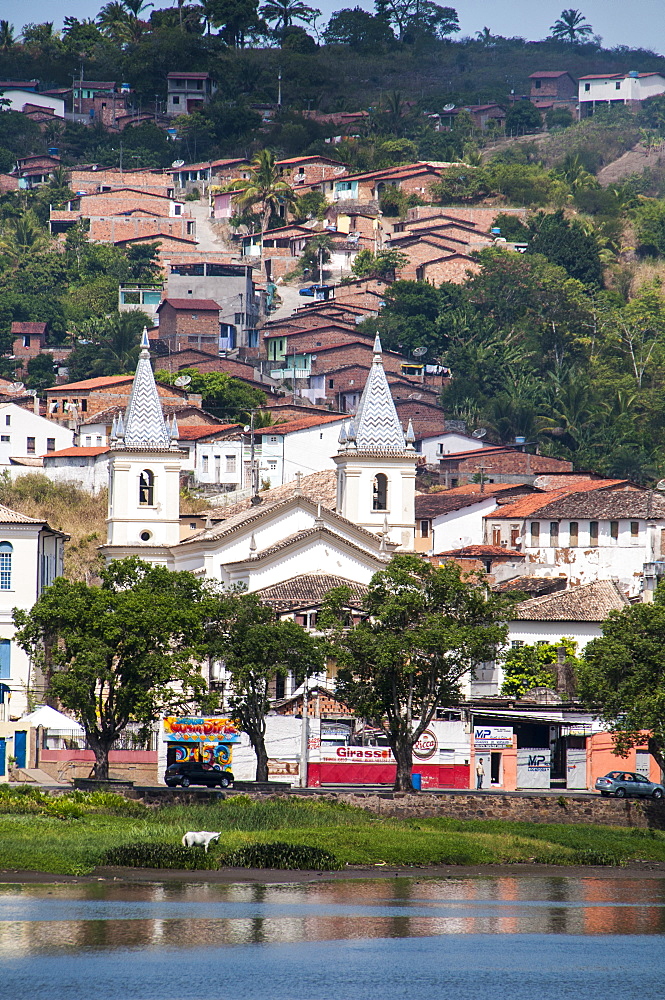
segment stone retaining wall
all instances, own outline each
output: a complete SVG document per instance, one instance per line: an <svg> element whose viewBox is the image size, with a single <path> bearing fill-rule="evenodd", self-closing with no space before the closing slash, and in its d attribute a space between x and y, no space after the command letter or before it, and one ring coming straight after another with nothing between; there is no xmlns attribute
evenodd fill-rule
<svg viewBox="0 0 665 1000"><path fill-rule="evenodd" d="M485 795L461 794L444 795L412 794L356 794L323 795L327 799L361 807L383 816L406 818L445 817L463 820L499 820L538 823L592 824L644 828L665 829L665 802L651 800L596 798L566 796L506 795L495 793Z"/></svg>

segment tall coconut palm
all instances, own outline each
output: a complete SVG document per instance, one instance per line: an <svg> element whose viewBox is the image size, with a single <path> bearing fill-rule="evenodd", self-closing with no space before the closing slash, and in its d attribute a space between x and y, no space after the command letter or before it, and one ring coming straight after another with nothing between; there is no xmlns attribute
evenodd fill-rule
<svg viewBox="0 0 665 1000"><path fill-rule="evenodd" d="M5 258L12 266L18 266L24 259L37 254L49 248L53 241L47 232L41 227L37 218L32 211L27 211L20 216L6 221L0 233L0 258Z"/></svg>
<svg viewBox="0 0 665 1000"><path fill-rule="evenodd" d="M310 7L300 0L270 0L260 8L260 13L269 23L274 23L276 33L280 33L286 30L296 19L308 24L321 14L320 10Z"/></svg>
<svg viewBox="0 0 665 1000"><path fill-rule="evenodd" d="M236 183L236 188L240 193L232 200L242 210L257 205L261 207L261 235L267 230L271 214L278 211L282 206L286 209L294 207L297 197L293 190L280 176L273 153L268 150L262 150L257 153L252 161L250 169L251 176L247 179Z"/></svg>
<svg viewBox="0 0 665 1000"><path fill-rule="evenodd" d="M14 26L10 24L8 20L0 20L0 51L6 52L15 44L14 31Z"/></svg>
<svg viewBox="0 0 665 1000"><path fill-rule="evenodd" d="M566 9L561 12L560 18L550 27L553 37L566 40L573 44L582 38L591 34L593 30L592 26L586 22L584 16L579 10L573 9Z"/></svg>

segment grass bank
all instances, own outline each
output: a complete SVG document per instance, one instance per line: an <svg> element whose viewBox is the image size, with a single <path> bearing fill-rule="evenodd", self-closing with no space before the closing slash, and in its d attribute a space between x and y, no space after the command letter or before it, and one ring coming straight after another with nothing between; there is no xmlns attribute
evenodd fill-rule
<svg viewBox="0 0 665 1000"><path fill-rule="evenodd" d="M329 851L344 864L436 865L441 864L475 865L520 862L566 865L595 864L619 865L632 860L665 861L665 833L588 825L533 824L497 821L458 821L446 818L409 820L381 818L355 807L307 799L279 798L257 801L241 795L203 805L150 807L107 793L73 793L53 798L28 788L17 791L0 786L0 869L19 869L78 875L87 874L102 862L107 849L134 843L179 844L185 830L221 830L219 846L211 848L207 861L208 867L217 867L219 857L249 844L279 842L297 845L308 845Z"/></svg>

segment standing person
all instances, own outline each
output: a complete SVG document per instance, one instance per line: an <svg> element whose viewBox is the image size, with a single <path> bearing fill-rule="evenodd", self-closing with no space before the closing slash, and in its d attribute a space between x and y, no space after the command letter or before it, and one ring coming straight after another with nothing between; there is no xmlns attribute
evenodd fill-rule
<svg viewBox="0 0 665 1000"><path fill-rule="evenodd" d="M483 789L483 781L485 773L483 762L483 758L479 758L478 763L476 767L476 786L477 790Z"/></svg>

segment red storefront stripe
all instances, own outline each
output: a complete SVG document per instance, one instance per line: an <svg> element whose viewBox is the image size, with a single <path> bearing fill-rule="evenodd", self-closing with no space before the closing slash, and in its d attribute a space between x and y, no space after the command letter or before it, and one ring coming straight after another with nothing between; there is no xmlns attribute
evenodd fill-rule
<svg viewBox="0 0 665 1000"><path fill-rule="evenodd" d="M308 786L317 787L323 784L382 784L391 785L395 782L396 764L372 764L323 762L308 764ZM427 765L414 763L413 773L420 773L422 777L422 788L456 788L469 789L469 765L444 766L440 765Z"/></svg>

